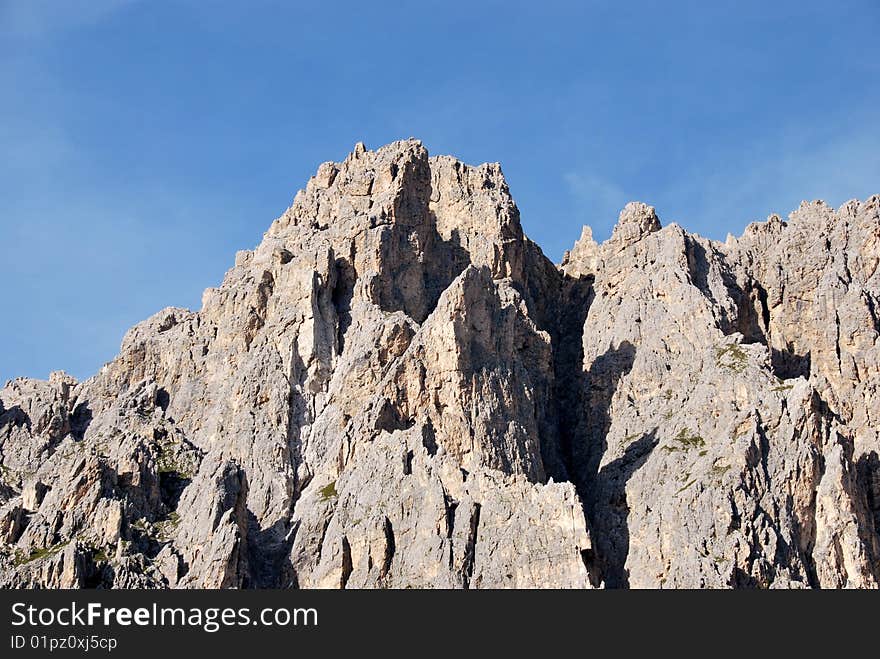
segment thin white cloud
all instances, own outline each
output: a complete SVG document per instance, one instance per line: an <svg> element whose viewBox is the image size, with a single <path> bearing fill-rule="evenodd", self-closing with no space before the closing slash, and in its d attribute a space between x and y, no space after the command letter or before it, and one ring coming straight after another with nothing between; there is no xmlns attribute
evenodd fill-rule
<svg viewBox="0 0 880 659"><path fill-rule="evenodd" d="M714 158L708 165L715 166L704 176L686 174L664 195L663 206L674 204L684 226L696 228L714 238L722 239L727 232L739 233L748 222L765 219L771 213L786 215L804 201L822 199L835 207L852 198L862 199L880 192L880 136L870 120L854 122L829 136L820 136L807 130L795 131L774 143L754 146Z"/></svg>
<svg viewBox="0 0 880 659"><path fill-rule="evenodd" d="M583 172L569 172L564 175L564 182L569 192L575 200L577 218L581 223L590 225L597 234L597 238L602 239L605 233L610 234L610 230L617 218L620 211L627 202L632 200L620 185L608 179L593 173Z"/></svg>
<svg viewBox="0 0 880 659"><path fill-rule="evenodd" d="M117 11L138 2L140 0L7 0L0 5L0 35L9 38L40 38L98 23Z"/></svg>
<svg viewBox="0 0 880 659"><path fill-rule="evenodd" d="M811 127L791 125L783 133L770 140L744 142L736 147L705 155L690 166L677 171L662 184L647 181L649 188L641 188L631 181L616 182L591 172L570 172L564 175L565 185L574 202L572 220L591 225L600 240L607 236L621 208L629 201L639 200L656 206L663 223L677 222L690 231L723 241L727 233L739 234L749 222L765 220L772 212L784 216L798 207L801 201L823 200L835 207L851 199L863 199L880 192L880 126L875 118L854 112L848 118L819 132Z"/></svg>

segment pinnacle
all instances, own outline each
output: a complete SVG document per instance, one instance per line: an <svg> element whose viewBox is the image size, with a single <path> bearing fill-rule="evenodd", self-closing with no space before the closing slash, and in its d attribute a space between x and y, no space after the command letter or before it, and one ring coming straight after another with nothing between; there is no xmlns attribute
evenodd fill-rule
<svg viewBox="0 0 880 659"><path fill-rule="evenodd" d="M624 246L632 244L649 234L660 230L661 226L654 207L640 202L629 202L620 213L618 221L613 231L611 240L623 244Z"/></svg>

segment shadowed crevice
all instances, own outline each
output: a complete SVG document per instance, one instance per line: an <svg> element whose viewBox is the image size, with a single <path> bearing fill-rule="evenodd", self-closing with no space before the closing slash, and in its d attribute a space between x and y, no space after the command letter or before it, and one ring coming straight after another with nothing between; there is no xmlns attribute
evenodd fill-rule
<svg viewBox="0 0 880 659"><path fill-rule="evenodd" d="M707 299L714 306L718 304L712 292L708 282L708 276L710 268L705 246L690 235L685 238L686 246L686 253L689 275L692 283Z"/></svg>
<svg viewBox="0 0 880 659"><path fill-rule="evenodd" d="M597 562L602 572L603 579L607 587L624 587L628 585L623 569L629 546L629 533L626 520L625 484L644 462L658 441L653 431L628 447L624 456L599 469L608 446L607 437L611 424L610 406L620 381L632 368L636 354L636 347L626 340L615 348L610 348L594 360L585 376L586 415L583 421L585 427L582 441L573 447L572 460L576 485L585 507L589 528L596 544Z"/></svg>
<svg viewBox="0 0 880 659"><path fill-rule="evenodd" d="M87 401L77 404L69 418L70 432L76 441L81 441L84 439L87 430L93 419L93 414Z"/></svg>
<svg viewBox="0 0 880 659"><path fill-rule="evenodd" d="M350 260L343 258L337 258L335 262L336 272L336 277L331 295L332 302L337 314L337 353L342 354L344 347L345 335L352 322L351 311L351 305L356 277L356 273Z"/></svg>
<svg viewBox="0 0 880 659"><path fill-rule="evenodd" d="M646 462L659 441L656 428L628 446L623 456L604 466L597 475L593 503L593 536L596 543L606 588L629 588L628 572L625 568L630 546L630 535L628 523L629 509L626 494L627 483Z"/></svg>
<svg viewBox="0 0 880 659"><path fill-rule="evenodd" d="M558 431L558 438L555 444L541 443L542 458L548 475L558 481L571 481L582 487L583 478L579 478L582 465L577 456L588 443L584 416L587 376L583 369L584 352L583 345L583 333L586 320L593 297L593 276L574 277L564 276L561 285L561 299L558 308L557 326L553 343L554 375L554 394Z"/></svg>
<svg viewBox="0 0 880 659"><path fill-rule="evenodd" d="M383 227L379 236L381 257L381 263L386 264L383 269L371 282L371 297L380 308L387 312L402 311L418 323L422 323L436 307L441 295L471 262L470 254L463 246L457 230L453 230L449 239L444 239L437 230L436 216L426 208L423 212L426 218L412 226L404 224L393 224Z"/></svg>
<svg viewBox="0 0 880 659"><path fill-rule="evenodd" d="M771 348L771 367L774 375L784 380L793 378L802 377L809 380L811 368L811 356L810 352L803 354L797 354L790 345L787 350L779 350L775 348Z"/></svg>
<svg viewBox="0 0 880 659"><path fill-rule="evenodd" d="M30 416L18 405L14 405L9 408L4 410L0 410L0 428L7 425L15 427L25 427L29 433L32 429L32 424Z"/></svg>
<svg viewBox="0 0 880 659"><path fill-rule="evenodd" d="M575 454L574 463L578 473L590 481L598 472L600 463L607 448L607 435L611 425L610 407L619 382L632 368L637 350L631 342L624 341L618 347L609 349L593 361L584 377L586 392L585 442Z"/></svg>
<svg viewBox="0 0 880 659"><path fill-rule="evenodd" d="M252 511L248 510L247 515L248 530L246 543L248 552L247 563L249 570L242 585L246 588L284 588L295 582L295 574L290 555L295 534L291 532L291 519L282 519L269 526L261 528L260 523Z"/></svg>
<svg viewBox="0 0 880 659"><path fill-rule="evenodd" d="M880 458L876 450L863 455L857 460L856 471L859 488L864 494L867 508L873 527L874 540L871 544L876 547L880 546ZM880 562L880 555L875 555L875 561Z"/></svg>

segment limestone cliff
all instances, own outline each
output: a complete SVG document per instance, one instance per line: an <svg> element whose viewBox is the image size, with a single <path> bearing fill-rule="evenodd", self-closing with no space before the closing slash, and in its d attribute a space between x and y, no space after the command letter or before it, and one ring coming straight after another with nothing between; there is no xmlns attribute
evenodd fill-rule
<svg viewBox="0 0 880 659"><path fill-rule="evenodd" d="M201 311L167 308L128 331L117 357L84 383L57 372L47 381L15 379L0 391L0 585L8 587L567 587L877 587L880 573L880 196L833 209L820 202L804 204L785 221L776 216L721 244L661 223L651 206L628 204L608 242L597 245L588 229L557 267L525 235L499 165L468 166L450 157L433 157L414 139L369 152L359 144L343 163L324 163L253 252L240 252L220 288L205 291Z"/></svg>

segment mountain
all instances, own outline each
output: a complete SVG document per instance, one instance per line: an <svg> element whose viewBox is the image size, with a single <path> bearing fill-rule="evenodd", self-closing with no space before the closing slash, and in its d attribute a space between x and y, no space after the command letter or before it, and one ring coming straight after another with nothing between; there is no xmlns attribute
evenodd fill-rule
<svg viewBox="0 0 880 659"><path fill-rule="evenodd" d="M651 206L627 204L609 240L597 245L588 228L557 267L523 233L516 205L497 163L470 167L448 156L430 157L420 142L409 139L370 152L359 143L343 163L324 163L254 251L239 251L220 288L205 290L201 311L166 308L128 331L116 358L83 383L57 371L46 381L17 378L0 390L0 585L7 587L345 587L349 588L624 587L878 587L880 562L880 195L833 209L821 202L805 203L784 221L776 215L721 244L661 223Z"/></svg>

